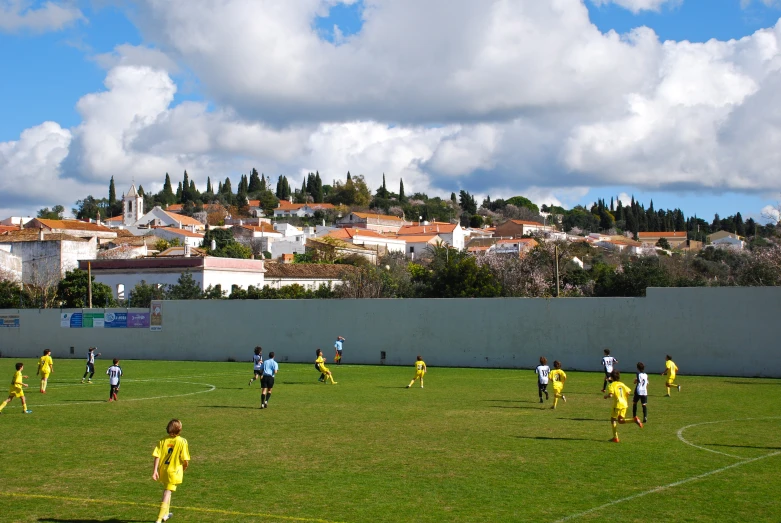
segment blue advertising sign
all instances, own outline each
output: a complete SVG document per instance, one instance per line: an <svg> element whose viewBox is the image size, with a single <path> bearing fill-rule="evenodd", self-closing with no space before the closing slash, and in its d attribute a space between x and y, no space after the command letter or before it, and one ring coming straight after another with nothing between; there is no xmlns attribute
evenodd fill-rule
<svg viewBox="0 0 781 523"><path fill-rule="evenodd" d="M105 312L104 328L127 328L127 322L128 316L126 312Z"/></svg>

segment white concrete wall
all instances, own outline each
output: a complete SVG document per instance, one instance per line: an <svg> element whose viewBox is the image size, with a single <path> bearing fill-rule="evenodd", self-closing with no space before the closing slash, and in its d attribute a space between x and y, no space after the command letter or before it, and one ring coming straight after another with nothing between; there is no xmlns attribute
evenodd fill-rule
<svg viewBox="0 0 781 523"><path fill-rule="evenodd" d="M565 369L599 371L602 350L608 346L620 362L619 369L631 373L637 361L644 361L649 372L662 372L665 353L673 355L684 381L687 374L781 377L777 320L781 310L781 288L683 288L679 289L649 289L647 298L477 299L445 300L286 300L165 302L162 333L136 329L131 337L110 329L60 329L59 310L22 310L20 329L0 329L0 349L4 356L35 357L44 348L52 348L55 358L68 356L68 348L75 345L78 358L90 344L111 348L104 358L194 360L246 359L256 344L277 353L279 361L311 362L313 347L329 345L337 334L345 335L345 363L380 364L380 351L386 351L386 365L410 365L420 353L431 367L446 366L533 368L540 355L561 360Z"/></svg>
<svg viewBox="0 0 781 523"><path fill-rule="evenodd" d="M121 272L110 273L103 271L99 271L92 272L96 282L105 284L111 287L115 298L117 298L118 286L123 284L125 291L125 298L132 292L136 285L143 281L147 284L175 285L180 277L182 272L170 271L153 271L149 271L128 273L119 273ZM203 288L203 274L198 270L193 270L191 273L195 281Z"/></svg>
<svg viewBox="0 0 781 523"><path fill-rule="evenodd" d="M23 263L20 257L10 254L9 249L3 249L3 246L0 246L0 277L4 276L9 277L14 281L20 282L22 278Z"/></svg>
<svg viewBox="0 0 781 523"><path fill-rule="evenodd" d="M204 269L202 285L204 289L210 286L216 287L217 285L221 285L223 291L230 293L233 285L237 285L245 290L251 285L261 288L264 286L264 273L260 272L245 272L208 269Z"/></svg>

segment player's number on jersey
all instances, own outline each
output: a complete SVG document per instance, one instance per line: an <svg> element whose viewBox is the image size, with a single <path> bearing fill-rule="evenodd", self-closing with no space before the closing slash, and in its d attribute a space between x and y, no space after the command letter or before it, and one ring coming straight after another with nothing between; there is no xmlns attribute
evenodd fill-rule
<svg viewBox="0 0 781 523"><path fill-rule="evenodd" d="M168 451L166 461L165 459L164 464L169 465L170 463L173 451L173 448L168 448Z"/></svg>

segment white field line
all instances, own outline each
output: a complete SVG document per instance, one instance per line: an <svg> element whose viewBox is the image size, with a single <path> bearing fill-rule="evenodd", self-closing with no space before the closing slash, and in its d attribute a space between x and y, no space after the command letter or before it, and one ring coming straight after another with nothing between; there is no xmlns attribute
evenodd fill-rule
<svg viewBox="0 0 781 523"><path fill-rule="evenodd" d="M157 396L153 397L124 399L120 401L123 403L154 400L161 399L175 398L207 393L214 391L217 387L211 384L172 380L136 380L139 381L155 381L175 383L181 383L209 387L208 389L199 391L181 394ZM91 404L104 403L96 400L90 401L75 402L63 403L40 404L30 405L30 407L34 406L36 408L42 407L65 406Z"/></svg>
<svg viewBox="0 0 781 523"><path fill-rule="evenodd" d="M741 460L730 465L695 476L657 487L589 509L585 511L565 517L554 522L555 523L561 523L575 519L616 505L652 494L664 491L681 485L695 481L744 465L761 460L781 455L781 451L772 452L763 456L752 458L745 458L724 453L696 445L685 439L682 435L685 430L697 426L731 422L738 421L765 420L772 419L781 419L780 417L768 417L766 418L751 418L723 420L693 424L683 427L677 431L678 438L685 444L698 449L704 450L736 459Z"/></svg>
<svg viewBox="0 0 781 523"><path fill-rule="evenodd" d="M229 373L215 373L194 375L178 376L174 378L145 379L131 378L123 378L122 382L137 382L154 381L175 380L206 377L225 376L240 376L244 374L251 375L249 372L240 373L233 372ZM85 383L75 382L76 383L57 382L53 382L50 380L47 390L52 388L75 387L80 387L86 385ZM96 376L93 380L94 383L108 381L107 377L102 375L99 377ZM37 379L31 377L30 381L34 383Z"/></svg>

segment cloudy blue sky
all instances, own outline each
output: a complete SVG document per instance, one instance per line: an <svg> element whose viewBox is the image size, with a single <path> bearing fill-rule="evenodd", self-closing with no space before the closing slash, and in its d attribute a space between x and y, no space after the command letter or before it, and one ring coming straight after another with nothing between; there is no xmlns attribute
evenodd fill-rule
<svg viewBox="0 0 781 523"><path fill-rule="evenodd" d="M653 199L656 207L679 207L710 219L714 213L759 217L762 209L781 200L781 0L353 0L0 0L0 216L34 213L40 207L61 204L67 208L84 195L104 196L110 175L122 190L134 179L148 190L158 189L166 171L177 180L185 168L202 188L207 178L236 177L254 167L270 176L285 174L294 181L316 168L328 180L362 172L375 189L384 173L393 187L403 177L406 190L445 194L462 189L496 198L524 194L537 203L588 204L601 197Z"/></svg>

